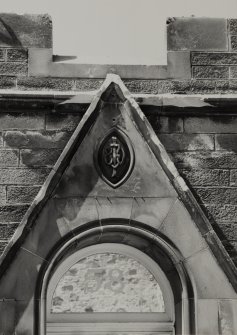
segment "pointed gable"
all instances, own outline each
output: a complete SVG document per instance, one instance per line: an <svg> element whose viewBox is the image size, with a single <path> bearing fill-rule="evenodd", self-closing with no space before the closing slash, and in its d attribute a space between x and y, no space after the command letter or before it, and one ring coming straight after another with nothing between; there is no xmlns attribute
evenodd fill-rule
<svg viewBox="0 0 237 335"><path fill-rule="evenodd" d="M35 294L38 271L48 262L54 249L70 236L75 236L80 228L92 227L98 223L103 228L112 219L127 228L132 225L150 229L155 236L162 236L176 249L196 284L198 298L232 298L237 287L236 269L184 181L179 175L174 165L137 104L128 91L119 77L115 75L108 75L56 164L38 196L32 205L5 252L0 268L1 275L5 274L0 281L0 294L18 299L24 291L26 301ZM14 270L20 263L26 270L19 278ZM215 278L215 285L210 285ZM76 104L76 96L72 100Z"/></svg>

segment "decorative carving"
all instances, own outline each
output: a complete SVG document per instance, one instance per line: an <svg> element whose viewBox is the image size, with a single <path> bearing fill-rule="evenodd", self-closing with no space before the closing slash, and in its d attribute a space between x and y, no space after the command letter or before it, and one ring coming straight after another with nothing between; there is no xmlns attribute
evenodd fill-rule
<svg viewBox="0 0 237 335"><path fill-rule="evenodd" d="M112 136L110 140L106 143L103 149L103 156L102 156L106 164L112 167L113 168L112 173L112 177L116 176L118 166L119 167L124 162L125 156L125 152L123 148L123 146L119 139L115 136Z"/></svg>
<svg viewBox="0 0 237 335"><path fill-rule="evenodd" d="M134 155L132 147L129 140L125 134L120 130L114 127L105 137L100 144L95 156L95 163L98 171L101 177L111 186L115 188L121 185L127 179L131 172L134 162Z"/></svg>

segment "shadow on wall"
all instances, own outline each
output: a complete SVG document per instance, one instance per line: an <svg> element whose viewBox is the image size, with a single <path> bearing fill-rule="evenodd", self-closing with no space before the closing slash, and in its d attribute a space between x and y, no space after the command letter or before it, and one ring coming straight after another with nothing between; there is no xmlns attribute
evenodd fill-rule
<svg viewBox="0 0 237 335"><path fill-rule="evenodd" d="M6 23L5 22L1 16L0 18L0 22L6 30L7 34L0 32L0 41L5 44L13 46L17 46L22 47L22 43L20 41L12 28Z"/></svg>

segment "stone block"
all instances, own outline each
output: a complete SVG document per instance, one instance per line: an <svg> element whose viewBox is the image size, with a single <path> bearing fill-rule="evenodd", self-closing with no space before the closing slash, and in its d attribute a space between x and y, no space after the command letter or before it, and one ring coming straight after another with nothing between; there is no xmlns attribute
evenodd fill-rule
<svg viewBox="0 0 237 335"><path fill-rule="evenodd" d="M228 24L229 32L233 34L237 34L237 19L228 19Z"/></svg>
<svg viewBox="0 0 237 335"><path fill-rule="evenodd" d="M2 254L6 247L8 243L8 241L4 240L0 240L0 256Z"/></svg>
<svg viewBox="0 0 237 335"><path fill-rule="evenodd" d="M190 80L182 80L184 81L179 80L175 80L171 82L172 86L172 92L178 94L182 94L180 93L186 94L191 93L192 89L192 81ZM165 91L164 93L166 93Z"/></svg>
<svg viewBox="0 0 237 335"><path fill-rule="evenodd" d="M217 222L223 222L227 223L232 222L237 222L237 205L225 204L222 205L218 204L217 205L211 204L207 204L209 205L205 205L206 212L210 220L213 222L213 220Z"/></svg>
<svg viewBox="0 0 237 335"><path fill-rule="evenodd" d="M4 223L11 222L20 222L25 214L29 206L27 205L6 205L0 207L0 222L6 222Z"/></svg>
<svg viewBox="0 0 237 335"><path fill-rule="evenodd" d="M214 137L213 135L203 134L160 134L159 137L165 148L169 151L183 151L204 150L214 150Z"/></svg>
<svg viewBox="0 0 237 335"><path fill-rule="evenodd" d="M186 169L179 170L183 178L187 181L189 185L192 185L192 187L197 186L229 186L229 170L213 169L195 169L195 167L191 168L193 169Z"/></svg>
<svg viewBox="0 0 237 335"><path fill-rule="evenodd" d="M193 80L192 83L191 88L191 92L194 93L214 93L215 91L215 82L210 80Z"/></svg>
<svg viewBox="0 0 237 335"><path fill-rule="evenodd" d="M170 93L174 92L174 82L169 80L158 80L157 83L157 93L160 94L166 93ZM156 93L152 92L150 93L154 93L154 94ZM148 90L147 93L149 93Z"/></svg>
<svg viewBox="0 0 237 335"><path fill-rule="evenodd" d="M22 90L54 90L65 91L72 90L74 86L74 82L72 79L56 78L49 78L31 77L28 77L24 78L18 78L17 81L17 87Z"/></svg>
<svg viewBox="0 0 237 335"><path fill-rule="evenodd" d="M156 80L124 80L124 82L126 86L131 93L147 93L154 94L161 93L158 89L158 81Z"/></svg>
<svg viewBox="0 0 237 335"><path fill-rule="evenodd" d="M233 65L237 64L237 53L208 53L195 52L191 53L191 61L192 65Z"/></svg>
<svg viewBox="0 0 237 335"><path fill-rule="evenodd" d="M26 76L27 74L28 68L26 63L7 62L0 62L0 75L9 75Z"/></svg>
<svg viewBox="0 0 237 335"><path fill-rule="evenodd" d="M218 134L220 135L216 135L215 140L215 144L216 150L221 150L232 151L237 152L237 134Z"/></svg>
<svg viewBox="0 0 237 335"><path fill-rule="evenodd" d="M0 149L0 167L4 167L17 166L19 161L19 151L17 150L6 149L2 149L1 151Z"/></svg>
<svg viewBox="0 0 237 335"><path fill-rule="evenodd" d="M103 82L103 80L99 79L75 79L74 82L74 86L75 90L86 91L95 90L99 89Z"/></svg>
<svg viewBox="0 0 237 335"><path fill-rule="evenodd" d="M54 165L59 157L62 151L60 148L60 150L56 149L21 149L20 152L20 165L31 166L49 166L49 167Z"/></svg>
<svg viewBox="0 0 237 335"><path fill-rule="evenodd" d="M235 170L230 170L230 186L237 186L237 169Z"/></svg>
<svg viewBox="0 0 237 335"><path fill-rule="evenodd" d="M218 225L217 229L221 229L221 231L224 235L224 237L228 240L237 240L237 223L235 222L231 222L233 223L218 223Z"/></svg>
<svg viewBox="0 0 237 335"><path fill-rule="evenodd" d="M3 168L1 169L0 170L0 184L11 185L42 185L46 179L50 171L50 169L44 168L26 169L28 168Z"/></svg>
<svg viewBox="0 0 237 335"><path fill-rule="evenodd" d="M0 88L3 89L15 88L16 86L16 79L15 77L5 76L0 76Z"/></svg>
<svg viewBox="0 0 237 335"><path fill-rule="evenodd" d="M0 189L0 204L5 204L6 202L6 186L2 186L1 184ZM1 240L1 235L0 238Z"/></svg>
<svg viewBox="0 0 237 335"><path fill-rule="evenodd" d="M168 78L183 79L191 79L191 73L190 56L190 52L188 51L177 51L179 52L173 51L169 51L167 54L167 69L168 73L167 76Z"/></svg>
<svg viewBox="0 0 237 335"><path fill-rule="evenodd" d="M27 47L52 48L52 22L50 16L46 14L41 15L37 15L27 14L21 15L10 13L1 13L1 29L0 46L22 47L27 48Z"/></svg>
<svg viewBox="0 0 237 335"><path fill-rule="evenodd" d="M235 78L233 79L237 78L237 66L231 66L230 69L230 78Z"/></svg>
<svg viewBox="0 0 237 335"><path fill-rule="evenodd" d="M230 37L231 48L233 51L237 51L237 36L235 35L234 35Z"/></svg>
<svg viewBox="0 0 237 335"><path fill-rule="evenodd" d="M230 92L230 84L229 80L218 80L214 82L216 83L215 84L216 88L215 93L226 93Z"/></svg>
<svg viewBox="0 0 237 335"><path fill-rule="evenodd" d="M7 186L7 203L10 204L30 204L36 196L38 193L40 189L40 187L28 186Z"/></svg>
<svg viewBox="0 0 237 335"><path fill-rule="evenodd" d="M198 299L196 305L197 310L196 314L198 319L197 328L197 334L207 335L208 334L213 335L217 335L219 332L218 317L218 302L220 302L216 299Z"/></svg>
<svg viewBox="0 0 237 335"><path fill-rule="evenodd" d="M218 299L216 298L231 299L235 294L234 289L230 283L226 278L226 275L218 264L216 259L209 249L210 248L206 248L192 255L192 256L185 260L185 265L188 272L192 273L192 277L195 282L196 299Z"/></svg>
<svg viewBox="0 0 237 335"><path fill-rule="evenodd" d="M44 113L28 112L11 112L9 113L1 113L0 116L0 130L16 129L17 130L25 129L30 130L44 129L45 125L45 117Z"/></svg>
<svg viewBox="0 0 237 335"><path fill-rule="evenodd" d="M175 163L178 168L192 168L197 169L201 168L208 169L237 169L237 154L233 152L185 152L179 153L172 153L172 157Z"/></svg>
<svg viewBox="0 0 237 335"><path fill-rule="evenodd" d="M171 116L161 116L159 117L155 114L151 114L147 115L147 118L150 123L155 131L156 132L159 134L160 133L182 133L183 131L183 120L181 117Z"/></svg>
<svg viewBox="0 0 237 335"><path fill-rule="evenodd" d="M237 133L237 117L235 116L221 116L209 117L202 116L204 117L185 117L184 120L184 131L187 133Z"/></svg>
<svg viewBox="0 0 237 335"><path fill-rule="evenodd" d="M71 135L70 133L62 131L6 131L4 137L4 141L7 147L26 148L46 148L50 149L57 148L64 148L68 141Z"/></svg>
<svg viewBox="0 0 237 335"><path fill-rule="evenodd" d="M227 79L229 76L229 67L227 66L193 66L193 76L194 78L203 79Z"/></svg>
<svg viewBox="0 0 237 335"><path fill-rule="evenodd" d="M5 48L1 48L0 51L0 61L4 61L6 56L6 49Z"/></svg>
<svg viewBox="0 0 237 335"><path fill-rule="evenodd" d="M185 258L189 257L194 254L206 247L206 243L200 232L193 221L190 215L182 203L177 199L167 214L162 224L158 229L171 241L173 242L176 247L178 247L183 257Z"/></svg>
<svg viewBox="0 0 237 335"><path fill-rule="evenodd" d="M10 62L26 62L28 58L28 53L27 49L17 48L10 48L12 49L7 49L7 61Z"/></svg>
<svg viewBox="0 0 237 335"><path fill-rule="evenodd" d="M159 229L160 226L166 217L170 210L174 204L176 199L174 198L165 198L161 199L157 198L135 198L132 205L131 218L133 220L135 220L146 224L154 228Z"/></svg>
<svg viewBox="0 0 237 335"><path fill-rule="evenodd" d="M236 334L237 330L236 317L235 318L237 309L236 306L236 300L232 299L234 300L222 300L219 302L218 319L219 329L221 334Z"/></svg>
<svg viewBox="0 0 237 335"><path fill-rule="evenodd" d="M167 26L167 44L168 50L207 50L228 51L227 26L225 19L211 18L197 18L191 17L189 18L172 18Z"/></svg>
<svg viewBox="0 0 237 335"><path fill-rule="evenodd" d="M237 90L237 80L232 80L234 79L230 80L229 81L229 93L235 93Z"/></svg>
<svg viewBox="0 0 237 335"><path fill-rule="evenodd" d="M11 223L9 224L0 224L0 239L5 239L9 240L13 235L15 231L18 226L18 223Z"/></svg>
<svg viewBox="0 0 237 335"><path fill-rule="evenodd" d="M82 115L76 114L59 114L51 113L46 115L46 130L65 130L74 131L77 126L79 123L82 117Z"/></svg>
<svg viewBox="0 0 237 335"><path fill-rule="evenodd" d="M211 204L233 204L233 205L237 204L237 188L195 188L195 192L198 197L199 197L199 201L202 203Z"/></svg>

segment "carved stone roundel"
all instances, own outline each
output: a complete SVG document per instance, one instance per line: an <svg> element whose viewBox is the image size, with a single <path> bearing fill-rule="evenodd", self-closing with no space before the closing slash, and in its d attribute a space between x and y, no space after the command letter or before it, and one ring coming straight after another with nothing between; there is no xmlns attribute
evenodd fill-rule
<svg viewBox="0 0 237 335"><path fill-rule="evenodd" d="M132 170L134 163L134 153L129 138L120 130L114 127L104 138L100 144L95 157L95 161L97 169L99 173L103 180L111 186L115 188L119 186L124 183L129 176Z"/></svg>

